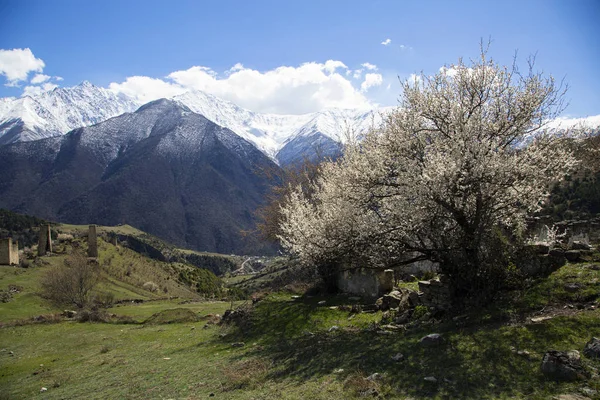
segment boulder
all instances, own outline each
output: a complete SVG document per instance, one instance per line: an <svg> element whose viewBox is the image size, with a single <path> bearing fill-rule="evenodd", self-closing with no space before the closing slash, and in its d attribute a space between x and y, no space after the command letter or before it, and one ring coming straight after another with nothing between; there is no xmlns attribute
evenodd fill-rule
<svg viewBox="0 0 600 400"><path fill-rule="evenodd" d="M576 262L580 260L581 256L581 251L579 250L569 250L565 252L564 255L567 260L571 262Z"/></svg>
<svg viewBox="0 0 600 400"><path fill-rule="evenodd" d="M535 253L544 255L548 254L550 250L550 246L546 244L533 244L535 245L531 245L531 248Z"/></svg>
<svg viewBox="0 0 600 400"><path fill-rule="evenodd" d="M594 359L600 359L600 339L594 337L589 341L587 342L584 348L583 353L586 357Z"/></svg>
<svg viewBox="0 0 600 400"><path fill-rule="evenodd" d="M582 379L587 375L582 364L580 355L578 351L574 350L564 352L562 351L551 350L545 353L542 360L541 369L542 373L549 379L556 381L574 381Z"/></svg>
<svg viewBox="0 0 600 400"><path fill-rule="evenodd" d="M420 339L420 343L425 346L429 347L433 347L438 346L444 343L444 339L443 339L442 335L441 335L437 333L435 333L427 335Z"/></svg>
<svg viewBox="0 0 600 400"><path fill-rule="evenodd" d="M571 245L570 244L570 249L575 250L591 250L591 246L587 243L580 241L573 241Z"/></svg>
<svg viewBox="0 0 600 400"><path fill-rule="evenodd" d="M404 310L410 307L409 300L409 290L394 290L381 298L377 300L376 304L378 304L380 309L386 311L384 310L394 309Z"/></svg>

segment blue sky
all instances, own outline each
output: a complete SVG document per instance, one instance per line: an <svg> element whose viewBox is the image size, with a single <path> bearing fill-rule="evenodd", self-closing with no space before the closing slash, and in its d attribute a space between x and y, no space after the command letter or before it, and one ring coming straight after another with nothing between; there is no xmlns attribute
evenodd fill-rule
<svg viewBox="0 0 600 400"><path fill-rule="evenodd" d="M398 78L405 79L412 73L434 73L443 65L455 62L460 57L477 57L480 39L493 38L490 55L502 64L510 63L516 50L522 64L530 54L536 54L536 67L566 81L570 85L568 116L600 115L600 36L597 25L600 18L600 0L444 1L139 1L129 0L81 1L59 0L52 1L0 0L0 50L30 49L31 55L22 53L16 58L5 52L0 55L0 96L16 96L58 86L72 86L86 79L96 85L136 96L142 101L178 93L191 88L202 89L256 111L299 113L332 106L394 105L400 93Z"/></svg>

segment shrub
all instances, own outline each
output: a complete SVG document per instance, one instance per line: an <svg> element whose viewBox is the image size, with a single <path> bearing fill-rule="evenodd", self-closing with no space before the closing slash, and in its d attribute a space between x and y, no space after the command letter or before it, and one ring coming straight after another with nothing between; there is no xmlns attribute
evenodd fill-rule
<svg viewBox="0 0 600 400"><path fill-rule="evenodd" d="M143 283L143 289L154 293L158 292L159 288L159 286L155 283L151 281L150 281Z"/></svg>
<svg viewBox="0 0 600 400"><path fill-rule="evenodd" d="M100 280L99 269L96 263L89 262L86 256L80 251L76 251L69 255L66 259L63 265L51 268L47 272L43 277L41 284L43 296L58 305L74 305L79 308L83 308L89 305L92 290Z"/></svg>

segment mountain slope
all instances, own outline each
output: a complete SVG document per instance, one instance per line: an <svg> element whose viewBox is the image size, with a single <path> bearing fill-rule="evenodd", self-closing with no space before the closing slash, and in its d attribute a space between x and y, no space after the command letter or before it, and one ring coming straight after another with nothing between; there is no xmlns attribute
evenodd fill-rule
<svg viewBox="0 0 600 400"><path fill-rule="evenodd" d="M190 91L173 98L189 107L192 111L197 112L214 122L230 129L249 141L266 154L275 159L282 165L290 164L301 160L304 155L331 149L334 153L325 153L326 156L336 155L339 150L339 143L344 141L346 135L350 133L358 134L363 133L372 125L378 125L382 120L382 116L391 111L393 107L367 111L360 110L333 109L302 115L284 115L256 113L242 108L232 103L200 91ZM323 148L319 149L314 148L315 143L327 142ZM283 149L289 144L293 148Z"/></svg>
<svg viewBox="0 0 600 400"><path fill-rule="evenodd" d="M134 113L124 114L93 126L77 129L64 136L0 147L0 206L57 221L76 224L95 223L106 225L129 224L176 244L201 250L230 253L258 252L260 244L242 235L241 231L253 228L253 212L262 200L269 183L257 170L279 168L254 146L227 129L221 127L174 101L158 100L141 107Z"/></svg>
<svg viewBox="0 0 600 400"><path fill-rule="evenodd" d="M122 95L117 95L106 89L95 86L86 81L72 88L60 88L34 95L17 98L10 98L0 99L0 145L11 143L36 140L61 135L75 128L86 126L101 122L111 117L135 110L140 105L135 101Z"/></svg>

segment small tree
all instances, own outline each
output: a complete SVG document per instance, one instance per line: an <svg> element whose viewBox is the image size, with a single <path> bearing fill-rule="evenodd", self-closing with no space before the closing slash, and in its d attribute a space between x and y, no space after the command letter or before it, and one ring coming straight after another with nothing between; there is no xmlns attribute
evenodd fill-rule
<svg viewBox="0 0 600 400"><path fill-rule="evenodd" d="M58 305L73 305L79 308L84 308L89 305L91 298L91 292L99 281L100 276L99 271L99 267L94 263L90 263L85 255L79 251L75 251L66 258L64 264L50 269L44 276L41 283L43 296L47 298Z"/></svg>
<svg viewBox="0 0 600 400"><path fill-rule="evenodd" d="M516 67L500 67L482 51L480 59L467 64L460 60L457 64L443 68L433 76L422 75L417 79L405 82L400 107L389 116L381 128L370 131L361 143L349 143L340 161L326 164L309 200L300 187L290 193L283 207L280 239L285 248L298 255L305 264L317 266L325 280L341 268L362 267L386 268L426 259L439 262L442 270L450 276L458 297L466 296L481 288L492 289L500 282L507 265L507 251L524 229L526 215L539 208L547 195L546 188L550 181L559 180L574 163L573 158L556 137L544 132L545 124L561 112L563 90L553 79L534 72L532 62L527 74L520 74Z"/></svg>

